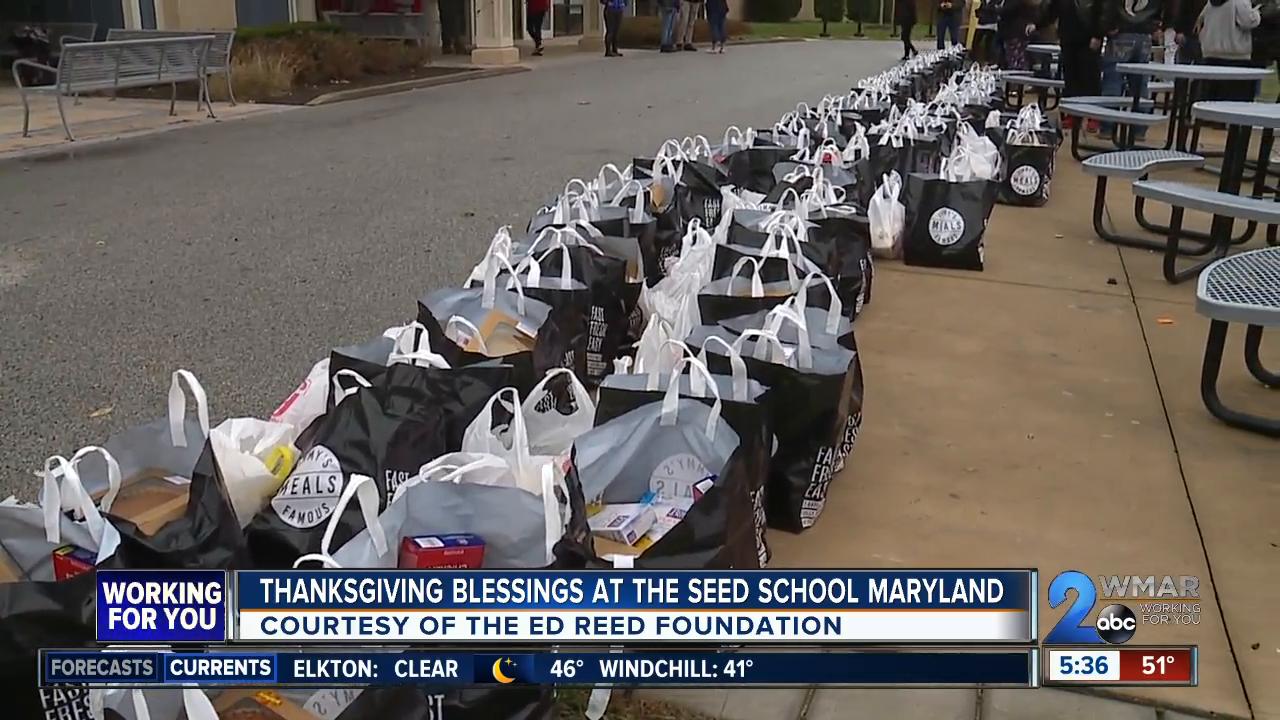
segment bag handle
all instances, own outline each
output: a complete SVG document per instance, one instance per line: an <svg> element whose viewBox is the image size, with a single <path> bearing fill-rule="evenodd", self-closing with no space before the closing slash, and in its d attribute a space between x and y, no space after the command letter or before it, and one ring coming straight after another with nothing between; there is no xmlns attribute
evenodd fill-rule
<svg viewBox="0 0 1280 720"><path fill-rule="evenodd" d="M510 258L512 243L509 225L504 225L496 231L481 261L473 268L466 281L465 286L469 286L474 282L482 281L491 257L498 256Z"/></svg>
<svg viewBox="0 0 1280 720"><path fill-rule="evenodd" d="M356 371L349 369L341 369L333 374L332 383L332 390L335 407L347 397L357 392L361 387L366 388L371 388L372 384L365 378ZM342 386L340 380L347 377L351 378L356 382L356 387L348 388Z"/></svg>
<svg viewBox="0 0 1280 720"><path fill-rule="evenodd" d="M797 330L798 339L796 356L798 368L812 368L812 351L807 324L803 314L797 311L794 306L784 304L771 309L766 318L766 328L773 333L775 337L783 322L791 322Z"/></svg>
<svg viewBox="0 0 1280 720"><path fill-rule="evenodd" d="M448 370L450 366L444 357L432 351L430 345L430 338L425 326L416 321L408 324L398 333L387 361L388 366L399 363L404 363L418 366L420 362L426 367L433 367ZM403 346L406 338L413 338L412 346L407 349Z"/></svg>
<svg viewBox="0 0 1280 720"><path fill-rule="evenodd" d="M75 453L69 461L70 466L78 471L79 462L87 456L95 453L101 455L107 468L108 489L98 504L102 512L109 512L122 486L122 475L118 461L111 453L101 446L91 445L82 448ZM83 490L82 484L79 489ZM69 509L64 505L64 509Z"/></svg>
<svg viewBox="0 0 1280 720"><path fill-rule="evenodd" d="M607 184L605 176L607 171L612 172L620 184L624 184L631 180L633 170L632 165L628 164L625 171L620 170L616 165L610 162L602 165L596 177L596 185L602 191Z"/></svg>
<svg viewBox="0 0 1280 720"><path fill-rule="evenodd" d="M470 333L470 337L476 341L481 354L489 356L490 352L486 342L479 328L467 318L459 315L453 315L448 320L444 328L445 336L461 347L466 341L460 341L461 336L455 329L460 328ZM454 331L451 336L451 330Z"/></svg>
<svg viewBox="0 0 1280 720"><path fill-rule="evenodd" d="M636 372L647 372L646 391L659 391L660 378L662 374L662 357L669 346L676 350L671 359L671 366L674 368L682 358L695 355L683 340L669 338L660 345L658 362L651 368L646 369L638 366ZM691 378L691 393L699 397L704 397L701 385L695 389ZM650 323L656 321L663 322L659 316L655 315L651 317ZM698 378L698 384L702 379Z"/></svg>
<svg viewBox="0 0 1280 720"><path fill-rule="evenodd" d="M107 527L106 522L88 494L84 489L76 468L64 456L54 455L47 459L44 466L41 503L46 539L50 544L61 545L61 521L64 505L74 505L81 513L91 537L100 545Z"/></svg>
<svg viewBox="0 0 1280 720"><path fill-rule="evenodd" d="M197 416L203 434L206 439L210 431L209 410L207 396L202 386L190 371L183 369L173 371L168 397L168 415L171 443L173 447L186 447L185 423L186 419L186 396L183 390L183 383L190 392L195 403Z"/></svg>
<svg viewBox="0 0 1280 720"><path fill-rule="evenodd" d="M838 332L840 320L842 319L843 305L837 294L834 284L830 277L820 271L813 271L808 273L802 282L798 293L794 297L798 303L796 309L803 317L803 311L807 304L806 291L816 281L822 281L827 287L830 299L825 327L826 334L834 335Z"/></svg>
<svg viewBox="0 0 1280 720"><path fill-rule="evenodd" d="M679 381L685 367L689 367L691 376L695 370L701 374L715 399L704 428L706 435L710 438L714 438L722 410L722 403L718 388L705 364L692 355L687 355L678 362L673 370L662 402L660 424L664 426L673 426L678 421Z"/></svg>
<svg viewBox="0 0 1280 720"><path fill-rule="evenodd" d="M754 359L788 367L792 366L790 360L787 356L784 344L778 338L776 334L765 329L748 329L740 333L731 346L740 354L743 346L747 339L755 338L755 348L752 354ZM772 358L766 358L766 352L769 348L773 350Z"/></svg>
<svg viewBox="0 0 1280 720"><path fill-rule="evenodd" d="M572 290L572 263L570 254L567 247L562 243L558 243L547 249L540 258L531 254L526 256L516 267L511 280L508 284L509 289L517 280L518 274L523 270L526 274L526 285L536 287L540 286L542 276L540 260L546 258L551 252L560 251L563 255L559 280L559 290Z"/></svg>
<svg viewBox="0 0 1280 720"><path fill-rule="evenodd" d="M561 196L571 198L588 196L591 192L591 188L586 182L579 178L571 178L565 185Z"/></svg>
<svg viewBox="0 0 1280 720"><path fill-rule="evenodd" d="M722 347L730 361L732 384L732 400L739 402L748 402L748 379L746 366L740 352L722 338L716 335L711 335L706 338L698 355L698 360L704 364L708 363L707 346L714 342ZM693 375L691 372L691 388Z"/></svg>
<svg viewBox="0 0 1280 720"><path fill-rule="evenodd" d="M379 498L374 479L366 475L352 474L337 503L323 534L318 552L305 554L297 558L293 564L294 569L307 562L320 562L325 568L339 568L343 567L332 557L331 550L333 538L349 504L354 496L357 501L371 541L378 556L385 555L389 549L386 534L379 520ZM398 497L403 486L397 488L396 495Z"/></svg>
<svg viewBox="0 0 1280 720"><path fill-rule="evenodd" d="M721 145L724 147L748 147L744 143L744 136L742 131L737 125L730 125L725 131L722 137Z"/></svg>
<svg viewBox="0 0 1280 720"><path fill-rule="evenodd" d="M752 298L758 298L763 297L763 285L760 273L761 263L759 259L749 256L744 256L737 261L734 265L729 276L729 280L727 290L729 295L733 296L733 287L740 271L743 267L749 264L752 266L752 270L750 290Z"/></svg>
<svg viewBox="0 0 1280 720"><path fill-rule="evenodd" d="M515 472L525 472L530 468L531 462L527 429L518 390L513 387L505 387L494 393L485 404L476 418L468 428L476 427L492 435L494 403L501 401L503 405L512 415L511 426L511 451L515 458Z"/></svg>
<svg viewBox="0 0 1280 720"><path fill-rule="evenodd" d="M526 300L523 286L519 281L518 275L508 259L504 258L496 258L499 263L491 265L489 271L486 275L482 292L481 307L486 310L494 308L496 301L497 277L502 269L506 269L511 277L507 287L508 291L514 289L517 294L517 309L520 315L526 315Z"/></svg>

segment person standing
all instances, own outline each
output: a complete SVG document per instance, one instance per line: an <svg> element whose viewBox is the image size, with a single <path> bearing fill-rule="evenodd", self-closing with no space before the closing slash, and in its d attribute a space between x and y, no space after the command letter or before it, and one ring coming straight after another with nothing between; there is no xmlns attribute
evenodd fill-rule
<svg viewBox="0 0 1280 720"><path fill-rule="evenodd" d="M1101 0L1049 0L1037 29L1043 29L1056 23L1058 31L1060 50L1060 60L1064 84L1063 96L1067 98L1073 97L1099 95L1101 91L1101 72L1099 52L1102 44L1101 17ZM1064 115L1062 125L1069 129L1074 118ZM1089 124L1096 128L1096 120Z"/></svg>
<svg viewBox="0 0 1280 720"><path fill-rule="evenodd" d="M911 31L917 19L915 0L898 0L895 5L895 23L899 29L903 45L903 61L919 53L912 43L911 38Z"/></svg>
<svg viewBox="0 0 1280 720"><path fill-rule="evenodd" d="M1106 39L1101 58L1102 72L1102 94L1108 96L1123 96L1125 92L1125 76L1117 69L1119 63L1145 63L1150 61L1152 54L1153 35L1167 25L1172 27L1176 16L1173 0L1105 0L1101 26ZM1138 97L1146 97L1147 76L1137 75L1130 78ZM1145 134L1145 128L1136 128L1134 139L1140 142ZM1107 133L1110 129L1104 126L1103 131Z"/></svg>
<svg viewBox="0 0 1280 720"><path fill-rule="evenodd" d="M694 52L696 48L693 43L695 24L703 4L703 0L681 0L681 16L678 24L679 32L677 39L677 46L681 46L684 51Z"/></svg>
<svg viewBox="0 0 1280 720"><path fill-rule="evenodd" d="M996 41L999 16L1002 0L981 0L976 12L977 25L973 40L973 56L981 63L994 65L998 63L999 59L996 47Z"/></svg>
<svg viewBox="0 0 1280 720"><path fill-rule="evenodd" d="M673 53L676 49L674 45L675 39L675 29L677 20L679 0L658 0L661 26L660 53Z"/></svg>
<svg viewBox="0 0 1280 720"><path fill-rule="evenodd" d="M1001 8L998 26L999 37L1003 47L1003 68L1007 70L1029 70L1027 51L1030 36L1035 32L1038 9L1035 0L1005 0Z"/></svg>
<svg viewBox="0 0 1280 720"><path fill-rule="evenodd" d="M706 13L710 30L712 49L713 53L723 54L727 37L726 25L728 9L727 0L706 0Z"/></svg>
<svg viewBox="0 0 1280 720"><path fill-rule="evenodd" d="M442 53L464 55L469 53L466 41L463 36L465 32L465 0L438 0L438 7L440 23L442 47Z"/></svg>
<svg viewBox="0 0 1280 720"><path fill-rule="evenodd" d="M1248 0L1209 0L1200 14L1196 24L1196 33L1199 39L1205 64L1245 67L1254 67L1252 30L1261 24L1261 16L1258 8L1252 6ZM1220 80L1208 83L1204 93L1204 100L1252 101L1256 95L1257 85L1253 80Z"/></svg>
<svg viewBox="0 0 1280 720"><path fill-rule="evenodd" d="M530 37L535 42L534 56L542 56L544 52L543 46L542 25L549 8L550 0L526 0L526 30Z"/></svg>
<svg viewBox="0 0 1280 720"><path fill-rule="evenodd" d="M949 32L952 45L962 45L960 38L960 24L964 9L964 0L939 0L937 18L937 49L943 49L946 45L944 39Z"/></svg>
<svg viewBox="0 0 1280 720"><path fill-rule="evenodd" d="M622 53L618 49L618 41L620 30L623 20L623 14L628 0L601 0L604 10L605 38L605 57L621 57Z"/></svg>

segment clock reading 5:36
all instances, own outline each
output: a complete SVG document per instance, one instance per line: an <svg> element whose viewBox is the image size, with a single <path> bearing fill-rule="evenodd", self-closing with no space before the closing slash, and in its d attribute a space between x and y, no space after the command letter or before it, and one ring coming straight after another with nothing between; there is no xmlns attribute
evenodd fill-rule
<svg viewBox="0 0 1280 720"><path fill-rule="evenodd" d="M1059 670L1062 675L1106 675L1109 671L1108 657L1102 655L1074 655L1060 654L1059 659Z"/></svg>

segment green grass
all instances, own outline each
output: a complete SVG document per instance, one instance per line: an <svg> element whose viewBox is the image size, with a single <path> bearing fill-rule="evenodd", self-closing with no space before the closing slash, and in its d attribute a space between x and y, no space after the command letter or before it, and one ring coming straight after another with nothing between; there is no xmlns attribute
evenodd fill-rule
<svg viewBox="0 0 1280 720"><path fill-rule="evenodd" d="M1257 100L1261 102L1272 102L1280 92L1280 81L1274 73L1271 73L1263 80L1262 85L1261 92Z"/></svg>
<svg viewBox="0 0 1280 720"><path fill-rule="evenodd" d="M615 690L603 720L715 720L709 716L676 705L633 697L620 690ZM582 720L590 693L588 689L562 689L557 691L558 709L558 720Z"/></svg>
<svg viewBox="0 0 1280 720"><path fill-rule="evenodd" d="M762 38L784 37L791 38L819 38L822 30L822 21L792 21L781 23L750 22L751 37ZM857 23L846 21L828 24L829 37L843 39L856 38ZM888 40L892 31L892 27L869 24L863 24L865 39Z"/></svg>

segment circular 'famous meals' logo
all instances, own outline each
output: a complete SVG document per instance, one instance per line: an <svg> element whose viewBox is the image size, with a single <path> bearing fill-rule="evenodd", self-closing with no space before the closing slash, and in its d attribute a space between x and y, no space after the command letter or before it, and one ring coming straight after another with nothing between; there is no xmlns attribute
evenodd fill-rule
<svg viewBox="0 0 1280 720"><path fill-rule="evenodd" d="M930 236L938 245L949 246L958 242L963 235L965 228L964 220L960 213L950 207L940 207L930 217L928 227Z"/></svg>
<svg viewBox="0 0 1280 720"><path fill-rule="evenodd" d="M1041 180L1039 172L1033 167L1029 165L1024 165L1015 169L1010 175L1010 185L1015 192L1022 196L1029 196L1035 194L1040 188Z"/></svg>
<svg viewBox="0 0 1280 720"><path fill-rule="evenodd" d="M314 445L303 457L272 500L271 505L282 521L296 528L303 529L317 526L334 512L344 484L344 474L337 458L332 451L322 445Z"/></svg>

